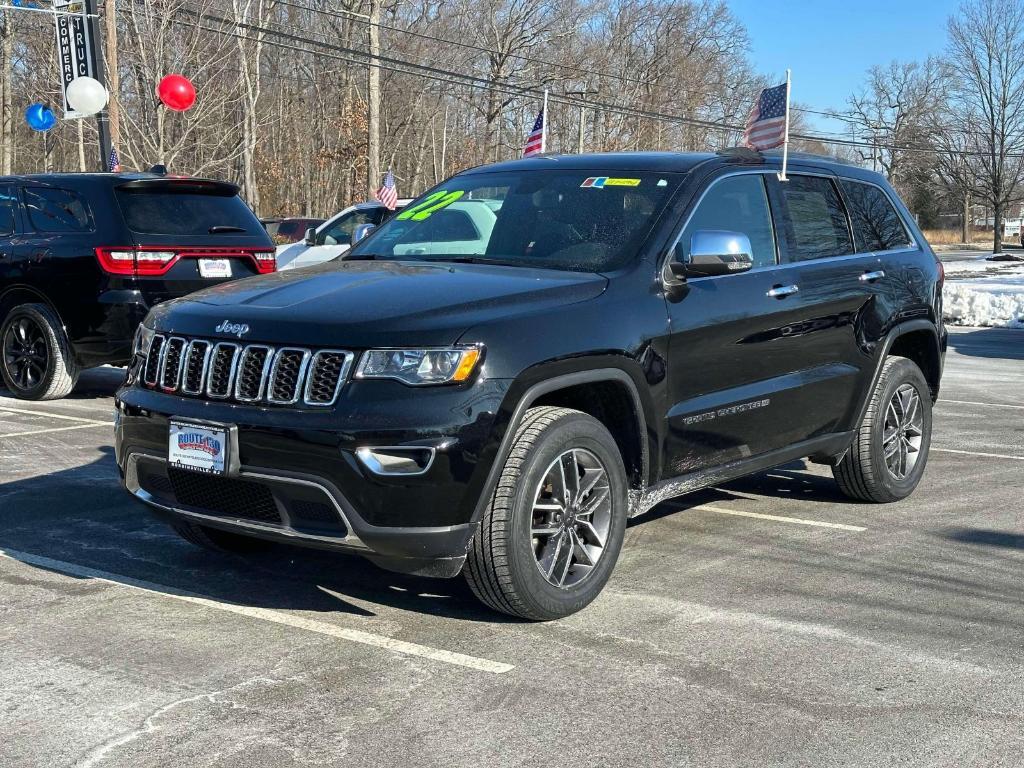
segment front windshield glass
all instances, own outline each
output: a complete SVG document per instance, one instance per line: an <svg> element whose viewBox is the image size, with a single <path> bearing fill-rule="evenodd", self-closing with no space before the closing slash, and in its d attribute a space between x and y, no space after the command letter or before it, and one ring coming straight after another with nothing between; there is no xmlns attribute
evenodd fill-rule
<svg viewBox="0 0 1024 768"><path fill-rule="evenodd" d="M406 207L353 249L345 258L358 259L465 261L596 272L615 270L631 261L677 187L681 175L625 171L601 174L593 171L525 170L464 175L448 180Z"/></svg>

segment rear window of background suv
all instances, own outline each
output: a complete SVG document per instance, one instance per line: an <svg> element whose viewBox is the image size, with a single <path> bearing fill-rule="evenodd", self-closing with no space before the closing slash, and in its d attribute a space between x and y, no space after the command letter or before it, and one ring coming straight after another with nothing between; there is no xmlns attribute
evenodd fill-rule
<svg viewBox="0 0 1024 768"><path fill-rule="evenodd" d="M116 196L127 225L131 231L142 234L177 236L209 236L211 227L236 227L241 230L236 235L265 233L263 226L252 212L237 195L223 195L186 192L172 192L164 190L131 190L117 189Z"/></svg>

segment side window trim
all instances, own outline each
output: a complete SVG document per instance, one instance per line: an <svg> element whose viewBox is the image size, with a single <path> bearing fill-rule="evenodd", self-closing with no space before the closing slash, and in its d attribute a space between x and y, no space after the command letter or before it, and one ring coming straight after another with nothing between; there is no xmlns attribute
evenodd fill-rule
<svg viewBox="0 0 1024 768"><path fill-rule="evenodd" d="M759 266L747 271L774 269L782 265L781 258L781 249L774 209L775 209L766 177L777 175L777 171L769 169L745 169L726 172L715 176L705 182L705 186L699 191L673 231L669 239L669 245L662 256L659 272L663 277L667 274L668 266L674 252L691 220L705 198L714 187L724 180L738 176L760 176L764 190L769 213L769 219L775 250L774 264ZM729 275L691 278L695 280L716 279L720 277L729 277Z"/></svg>

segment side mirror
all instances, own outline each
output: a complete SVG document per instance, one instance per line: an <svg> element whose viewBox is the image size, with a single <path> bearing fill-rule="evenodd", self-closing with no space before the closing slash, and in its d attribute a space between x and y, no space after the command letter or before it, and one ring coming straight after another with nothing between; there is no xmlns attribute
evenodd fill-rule
<svg viewBox="0 0 1024 768"><path fill-rule="evenodd" d="M362 223L364 224L359 224L354 227L351 237L351 245L355 245L367 236L370 232L377 227L371 223Z"/></svg>
<svg viewBox="0 0 1024 768"><path fill-rule="evenodd" d="M315 228L307 228L305 232L304 239L304 244L308 246L316 245L316 232Z"/></svg>
<svg viewBox="0 0 1024 768"><path fill-rule="evenodd" d="M749 238L744 234L736 232L716 230L701 230L693 233L690 240L688 253L684 255L677 252L670 262L671 273L677 278L718 276L747 271L753 267L752 248ZM684 256L683 261L678 260L680 255Z"/></svg>

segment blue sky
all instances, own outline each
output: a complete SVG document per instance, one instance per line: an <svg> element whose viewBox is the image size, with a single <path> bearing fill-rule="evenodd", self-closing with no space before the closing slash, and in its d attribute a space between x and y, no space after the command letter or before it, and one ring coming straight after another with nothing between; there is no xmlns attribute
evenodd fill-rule
<svg viewBox="0 0 1024 768"><path fill-rule="evenodd" d="M784 0L725 0L733 13L747 28L752 48L752 60L758 71L783 77L786 67L792 68L792 98L814 109L843 108L849 95L859 87L867 69L876 64L886 64L894 59L905 60L922 59L931 54L940 54L944 48L946 22L959 6L959 0L883 0L791 2ZM821 130L841 130L843 124L809 115Z"/></svg>

